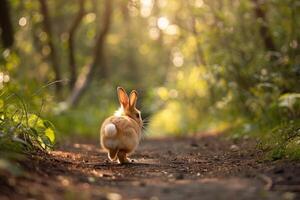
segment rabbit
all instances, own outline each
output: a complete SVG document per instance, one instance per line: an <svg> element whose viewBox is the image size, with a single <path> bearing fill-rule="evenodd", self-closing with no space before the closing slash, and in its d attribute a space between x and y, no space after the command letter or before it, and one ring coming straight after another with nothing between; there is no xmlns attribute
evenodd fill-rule
<svg viewBox="0 0 300 200"><path fill-rule="evenodd" d="M129 163L131 162L127 155L132 154L138 146L141 138L143 123L141 116L141 112L136 108L136 104L138 96L137 92L134 90L131 91L129 98L126 92L122 87L118 87L117 91L119 102L121 106L115 113L114 115L107 118L102 124L100 132L100 142L103 149L108 153L108 157L111 161L115 161L117 159L120 164Z"/></svg>

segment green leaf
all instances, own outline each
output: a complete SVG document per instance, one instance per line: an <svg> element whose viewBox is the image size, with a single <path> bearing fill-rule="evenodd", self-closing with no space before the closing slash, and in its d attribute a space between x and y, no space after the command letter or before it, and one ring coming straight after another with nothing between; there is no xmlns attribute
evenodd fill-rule
<svg viewBox="0 0 300 200"><path fill-rule="evenodd" d="M34 114L30 114L28 119L28 123L30 127L42 127L40 128L44 127L44 124L42 119L36 115Z"/></svg>
<svg viewBox="0 0 300 200"><path fill-rule="evenodd" d="M55 135L54 131L50 128L47 128L45 131L45 135L48 137L52 144L53 142L54 144L55 139Z"/></svg>
<svg viewBox="0 0 300 200"><path fill-rule="evenodd" d="M54 129L54 125L49 121L47 120L43 120L44 125L46 128L50 128Z"/></svg>
<svg viewBox="0 0 300 200"><path fill-rule="evenodd" d="M2 110L4 106L4 102L1 98L0 100L0 109Z"/></svg>
<svg viewBox="0 0 300 200"><path fill-rule="evenodd" d="M40 138L42 143L43 144L41 144L44 149L48 148L46 147L51 147L52 144L50 140L46 135L42 135Z"/></svg>
<svg viewBox="0 0 300 200"><path fill-rule="evenodd" d="M287 93L285 94L281 96L280 95L279 102L279 106L283 107L287 107L291 109L292 109L298 100L300 100L300 93Z"/></svg>

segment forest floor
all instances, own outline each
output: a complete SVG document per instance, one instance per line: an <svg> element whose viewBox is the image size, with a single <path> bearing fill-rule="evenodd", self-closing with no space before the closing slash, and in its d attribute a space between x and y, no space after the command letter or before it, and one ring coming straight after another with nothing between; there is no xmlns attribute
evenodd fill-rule
<svg viewBox="0 0 300 200"><path fill-rule="evenodd" d="M136 152L132 155L133 163L124 165L109 162L106 155L99 147L98 141L79 139L58 145L56 149L48 154L42 154L33 155L24 162L26 170L25 176L16 178L7 175L5 179L0 177L0 199L83 199L106 199L110 200L133 199L149 199L153 200L162 199L202 199L207 200L224 199L287 199L300 199L300 163L282 160L274 162L265 160L261 151L257 150L255 140L249 139L229 140L222 136L201 136L192 138L176 138L144 139Z"/></svg>

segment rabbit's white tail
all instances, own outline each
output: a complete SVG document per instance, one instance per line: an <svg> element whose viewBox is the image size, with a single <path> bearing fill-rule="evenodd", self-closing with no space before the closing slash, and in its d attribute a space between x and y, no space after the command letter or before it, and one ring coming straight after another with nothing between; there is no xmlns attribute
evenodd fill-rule
<svg viewBox="0 0 300 200"><path fill-rule="evenodd" d="M104 132L106 136L111 137L115 136L117 134L117 130L115 125L112 123L107 124L104 128Z"/></svg>

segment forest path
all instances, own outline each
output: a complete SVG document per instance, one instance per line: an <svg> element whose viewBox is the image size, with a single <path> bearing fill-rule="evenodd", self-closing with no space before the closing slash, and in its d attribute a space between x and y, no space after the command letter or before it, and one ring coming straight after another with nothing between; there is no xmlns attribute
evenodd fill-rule
<svg viewBox="0 0 300 200"><path fill-rule="evenodd" d="M255 141L248 139L241 139L236 141L228 140L221 136L205 136L194 138L176 138L144 139L138 149L132 157L135 163L124 165L108 162L106 154L100 149L97 141L85 140L77 140L78 143L71 142L61 145L49 155L36 155L26 162L28 173L25 178L11 179L6 186L0 184L0 199L25 199L24 197L32 199L107 199L111 200L132 199L149 199L153 200L162 199L202 199L206 200L223 199L295 199L299 198L300 184L300 167L299 163L280 161L276 162L262 161L262 154L255 147Z"/></svg>

